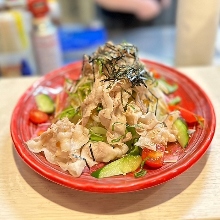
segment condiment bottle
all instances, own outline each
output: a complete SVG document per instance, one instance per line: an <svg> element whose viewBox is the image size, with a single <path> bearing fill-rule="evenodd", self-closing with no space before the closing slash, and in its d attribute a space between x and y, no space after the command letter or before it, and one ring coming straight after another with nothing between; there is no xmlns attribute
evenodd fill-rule
<svg viewBox="0 0 220 220"><path fill-rule="evenodd" d="M51 21L49 14L49 8L47 4L46 0L28 0L28 9L32 12L33 18L33 28L32 35L33 47L35 54L38 71L41 76L49 72L62 66L62 57L59 40L57 30L55 25Z"/></svg>

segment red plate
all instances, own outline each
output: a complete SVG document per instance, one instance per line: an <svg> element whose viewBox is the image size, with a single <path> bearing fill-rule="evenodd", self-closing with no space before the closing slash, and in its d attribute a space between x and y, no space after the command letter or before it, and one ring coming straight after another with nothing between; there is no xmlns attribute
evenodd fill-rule
<svg viewBox="0 0 220 220"><path fill-rule="evenodd" d="M131 175L106 178L102 179L98 179L91 177L88 173L84 173L81 177L77 178L72 177L69 173L62 171L58 166L50 164L41 154L35 154L29 151L25 143L27 140L31 139L36 129L36 127L28 121L28 114L35 104L34 99L34 95L46 91L51 95L55 94L61 89L64 81L64 77L70 77L74 79L77 79L80 73L81 67L81 62L77 62L55 71L48 74L35 83L22 95L17 104L12 115L11 122L11 133L15 148L23 160L35 171L44 177L52 181L67 187L80 190L92 192L113 193L126 192L138 190L154 186L165 182L179 175L185 171L201 158L208 148L214 135L216 123L215 113L211 102L205 93L197 84L187 77L174 69L158 63L146 60L143 60L149 68L153 68L158 71L161 75L174 82L178 83L179 87L177 94L182 97L182 106L193 111L205 118L205 123L203 128L197 129L185 151L181 153L179 160L175 163L168 163L159 169L148 172L146 176L139 178L135 178Z"/></svg>

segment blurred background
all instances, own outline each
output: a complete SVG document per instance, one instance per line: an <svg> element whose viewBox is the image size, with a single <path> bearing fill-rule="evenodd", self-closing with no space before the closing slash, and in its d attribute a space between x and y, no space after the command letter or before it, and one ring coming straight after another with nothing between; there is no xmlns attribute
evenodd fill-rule
<svg viewBox="0 0 220 220"><path fill-rule="evenodd" d="M206 19L214 25L207 23L205 27L201 27L198 23L193 24L193 17L189 18L185 13L183 17L188 21L178 18L179 4L196 1L201 6L201 1L197 0L145 0L136 0L114 0L110 1L100 0L0 0L0 77L15 77L20 76L43 75L53 70L73 62L82 58L83 54L90 54L99 46L110 40L117 44L125 41L133 44L139 48L140 57L160 62L172 66L176 66L177 48L182 52L184 48L193 48L182 42L178 41L179 49L176 45L176 41L180 39L178 33L180 27L185 30L187 38L194 42L195 26L200 28L199 30L210 34L210 36L204 35L205 40L201 41L201 45L207 44L207 48L211 48L210 53L204 52L210 56L205 60L204 55L202 61L198 59L191 63L179 63L179 65L203 65L218 64L220 55L220 43L218 27L219 21L219 0L211 0L216 3L204 7L212 7ZM182 5L188 13L195 15L197 11L205 11L202 8L198 10L192 6L186 7ZM194 18L205 24L203 13ZM200 49L204 47L197 45L198 54L202 54ZM204 34L199 34L200 39ZM189 57L187 50L185 55ZM184 36L183 31L180 36ZM194 61L191 57L189 61ZM206 28L212 28L211 31ZM191 23L194 27L190 27ZM183 56L181 53L181 61ZM196 55L192 57L200 57Z"/></svg>

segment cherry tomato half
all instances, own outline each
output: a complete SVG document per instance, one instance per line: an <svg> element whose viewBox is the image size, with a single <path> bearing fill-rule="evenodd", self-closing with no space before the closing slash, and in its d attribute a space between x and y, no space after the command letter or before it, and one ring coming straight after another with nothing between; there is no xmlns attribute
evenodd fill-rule
<svg viewBox="0 0 220 220"><path fill-rule="evenodd" d="M49 117L47 114L39 110L35 109L34 109L30 111L29 116L29 120L34 123L37 124L43 123L47 121L48 121Z"/></svg>
<svg viewBox="0 0 220 220"><path fill-rule="evenodd" d="M164 156L165 146L161 145L157 145L157 149L156 151L148 149L149 148L143 148L142 153L142 159L145 160L145 164L150 167L153 168L160 168L163 164L164 160Z"/></svg>

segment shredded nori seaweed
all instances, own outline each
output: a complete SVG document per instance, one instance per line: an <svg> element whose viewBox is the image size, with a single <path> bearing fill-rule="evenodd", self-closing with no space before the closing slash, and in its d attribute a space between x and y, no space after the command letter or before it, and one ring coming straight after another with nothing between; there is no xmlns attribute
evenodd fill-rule
<svg viewBox="0 0 220 220"><path fill-rule="evenodd" d="M138 56L138 49L134 45L126 43L118 44L120 45L115 45L109 42L107 42L104 46L99 48L93 55L89 57L89 62L93 64L95 63L99 63L99 65L102 65L103 73L106 77L103 81L108 81L115 82L124 79L129 80L132 86L133 87L143 85L147 88L146 81L148 80L155 81L151 75L145 68L145 67L139 59Z"/></svg>

